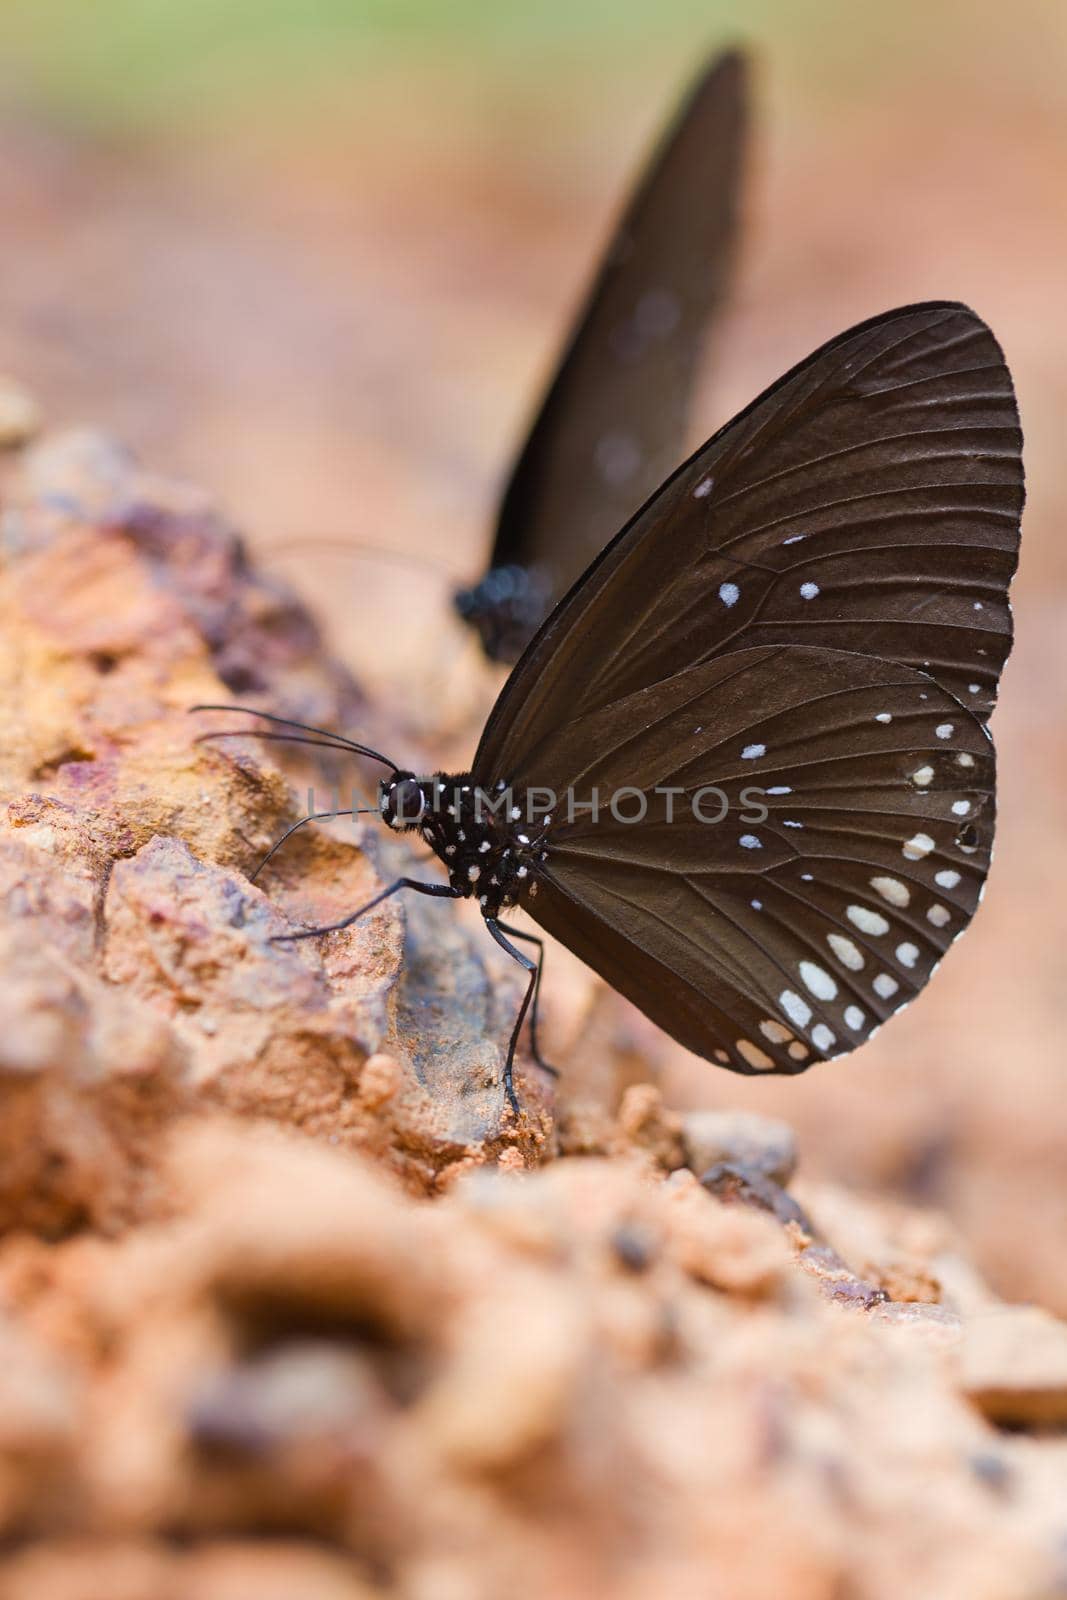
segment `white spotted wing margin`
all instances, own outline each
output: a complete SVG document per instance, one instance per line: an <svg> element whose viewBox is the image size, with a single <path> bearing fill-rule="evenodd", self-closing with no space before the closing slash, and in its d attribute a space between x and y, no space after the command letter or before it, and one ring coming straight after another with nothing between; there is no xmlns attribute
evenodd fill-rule
<svg viewBox="0 0 1067 1600"><path fill-rule="evenodd" d="M647 794L648 812L640 822L580 811L570 823L558 807L530 914L666 1031L694 1053L736 1071L794 1073L855 1048L922 989L976 910L992 849L995 780L992 744L981 722L923 673L841 652L765 645L691 668L602 711L572 720L560 737L586 754L572 775L579 795L635 789ZM709 784L722 791L729 809L718 823L693 816L692 797ZM764 820L742 821L753 786L763 790ZM702 818L713 818L723 803L704 797ZM630 795L619 812L633 816L639 808Z"/></svg>

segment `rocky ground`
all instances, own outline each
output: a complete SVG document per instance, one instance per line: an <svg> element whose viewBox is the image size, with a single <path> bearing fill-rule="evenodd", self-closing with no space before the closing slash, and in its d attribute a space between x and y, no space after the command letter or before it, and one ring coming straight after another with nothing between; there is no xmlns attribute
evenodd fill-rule
<svg viewBox="0 0 1067 1600"><path fill-rule="evenodd" d="M432 733L438 753L466 762L494 688L449 630L446 574L469 579L483 565L495 491L627 173L691 63L692 38L671 65L636 54L628 78L577 55L566 83L534 60L520 87L473 57L462 82L441 58L362 76L343 113L282 116L274 103L240 129L185 117L169 138L106 137L0 100L0 206L6 242L0 369L28 380L53 422L99 421L153 462L209 486L237 515L263 565L296 581L372 703L347 707L345 724L420 759ZM545 998L548 1045L590 1092L605 1093L620 1064L637 1083L656 1065L671 1105L773 1113L797 1130L807 1175L946 1209L983 1273L1010 1299L1033 1299L1067 1317L1067 1117L1064 1112L1064 995L1067 991L1067 853L1063 850L1067 657L1067 491L1060 423L1067 410L1063 280L1067 210L1062 204L1067 78L1042 29L1050 8L1032 0L1006 15L905 4L889 16L788 13L818 63L853 47L855 26L888 29L876 74L831 88L810 65L789 64L783 35L760 55L755 147L737 292L713 343L690 433L694 444L820 341L891 305L943 296L968 300L998 332L1019 388L1029 484L1020 572L1012 591L1017 636L993 726L999 752L997 858L979 916L922 998L858 1055L792 1080L739 1080L685 1056L637 1015L591 991L582 973L555 952ZM335 707L288 648L270 689L284 705L331 717ZM505 960L478 940L470 980L504 982ZM253 697L275 656L246 632L245 658ZM426 905L417 926L451 939L453 908ZM278 863L290 895L299 894L301 854ZM400 553L392 564L350 554L355 542ZM439 991L427 982L414 1014ZM440 1042L446 1010L426 1036ZM458 730L440 752L441 727Z"/></svg>
<svg viewBox="0 0 1067 1600"><path fill-rule="evenodd" d="M313 786L373 789L373 773L313 768L252 737L197 742L225 720L187 707L225 699L353 731L406 757L388 718L329 656L301 602L259 572L207 496L144 472L110 439L87 433L37 437L34 407L11 387L2 395L3 567L0 577L4 806L0 816L0 1597L4 1600L278 1600L378 1596L407 1600L664 1600L1044 1600L1067 1589L1067 1328L1039 1308L1004 1304L986 1287L942 1217L797 1176L793 1133L770 1118L667 1106L634 1031L608 1025L593 981L564 962L552 1028L566 1070L558 1091L524 1064L522 1120L504 1113L499 1048L518 995L515 979L454 908L391 903L337 939L279 947L269 937L304 920L328 920L376 891L403 849L370 823L305 829L254 885L249 875Z"/></svg>

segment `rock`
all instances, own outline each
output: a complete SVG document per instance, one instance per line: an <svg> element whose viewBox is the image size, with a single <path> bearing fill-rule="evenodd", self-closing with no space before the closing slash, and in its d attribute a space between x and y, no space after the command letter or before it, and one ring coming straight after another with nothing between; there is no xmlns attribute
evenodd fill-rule
<svg viewBox="0 0 1067 1600"><path fill-rule="evenodd" d="M341 917L412 864L406 845L365 824L304 828L257 874L271 840L306 811L307 788L376 780L246 736L213 741L221 718L186 707L241 696L279 715L344 724L393 750L394 730L322 649L314 621L293 595L259 575L208 496L145 474L113 441L88 433L49 439L8 461L0 578L0 1012L0 1600L270 1600L274 1598L661 1600L665 1597L1029 1600L1060 1582L1062 1439L993 1434L985 1415L1019 1428L1062 1420L1061 1332L1001 1306L957 1254L944 1221L826 1185L785 1190L795 1157L789 1130L763 1119L675 1113L649 1078L649 1029L607 1003L586 1006L589 978L572 971L571 1033L583 1058L551 1118L555 1087L520 1060L525 1117L505 1113L499 1066L522 982L448 906L390 901L335 939L278 944L277 934ZM1019 1314L1002 1349L958 1344ZM446 756L411 748L415 765Z"/></svg>
<svg viewBox="0 0 1067 1600"><path fill-rule="evenodd" d="M294 776L310 809L349 804L353 784L377 782L377 769L308 766L304 750L244 737L213 740L220 727L255 728L252 718L187 715L193 702L221 703L248 692L251 704L302 721L353 722L377 744L391 741L356 686L324 652L315 622L288 590L252 569L237 535L202 491L148 474L114 440L85 430L45 437L15 463L2 525L9 558L0 576L0 699L7 733L0 755L0 916L17 942L32 919L34 941L67 958L62 972L6 976L15 1018L0 1067L0 1096L7 1096L10 1155L0 1182L0 1211L54 1231L87 1214L100 1226L134 1202L133 1159L121 1146L129 1131L98 1113L108 1091L85 1076L115 1072L90 1041L128 1033L137 1065L122 1074L126 1098L135 1073L144 1093L153 1052L172 1089L250 1117L275 1117L323 1138L375 1150L415 1188L431 1188L459 1159L495 1160L509 1142L535 1161L547 1138L539 1113L553 1086L519 1064L529 1116L513 1127L500 1088L501 1051L520 992L446 908L394 901L345 933L316 944L272 944L293 927L337 920L411 863L405 846L355 822L300 831L252 885L250 878L276 837L303 813L285 774ZM34 1189L32 1211L14 1193Z"/></svg>
<svg viewBox="0 0 1067 1600"><path fill-rule="evenodd" d="M1067 1324L1038 1307L995 1307L968 1320L965 1327L960 1366L960 1382L964 1393L985 1416L998 1425L1020 1427L1062 1427L1067 1425Z"/></svg>
<svg viewBox="0 0 1067 1600"><path fill-rule="evenodd" d="M748 1168L766 1176L783 1186L788 1184L796 1169L796 1141L792 1129L781 1120L744 1112L699 1110L683 1114L681 1131L686 1163L699 1178L709 1168L722 1163Z"/></svg>
<svg viewBox="0 0 1067 1600"><path fill-rule="evenodd" d="M187 1059L176 1036L134 1000L124 1000L96 978L63 961L55 947L26 943L11 926L0 925L0 1006L6 1023L0 1038L0 1227L26 1227L55 1238L89 1222L107 1232L152 1209L160 1197L154 1169L160 1131L188 1101Z"/></svg>
<svg viewBox="0 0 1067 1600"><path fill-rule="evenodd" d="M681 1122L677 1115L664 1106L661 1093L650 1083L630 1085L623 1094L617 1117L618 1145L642 1151L662 1169L673 1170L682 1164Z"/></svg>

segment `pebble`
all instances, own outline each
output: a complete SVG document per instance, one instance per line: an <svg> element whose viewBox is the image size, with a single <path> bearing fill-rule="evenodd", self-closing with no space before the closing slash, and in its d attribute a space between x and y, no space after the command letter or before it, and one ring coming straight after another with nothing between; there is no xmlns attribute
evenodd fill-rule
<svg viewBox="0 0 1067 1600"><path fill-rule="evenodd" d="M757 1172L783 1185L788 1183L796 1170L797 1156L795 1135L791 1127L782 1120L745 1112L700 1110L687 1113L682 1119L682 1138L686 1163L699 1177L709 1168L725 1163Z"/></svg>
<svg viewBox="0 0 1067 1600"><path fill-rule="evenodd" d="M965 1326L960 1372L961 1387L972 1403L994 1424L1013 1427L1062 1427L1067 1424L1067 1324L1039 1307L997 1307L970 1317Z"/></svg>

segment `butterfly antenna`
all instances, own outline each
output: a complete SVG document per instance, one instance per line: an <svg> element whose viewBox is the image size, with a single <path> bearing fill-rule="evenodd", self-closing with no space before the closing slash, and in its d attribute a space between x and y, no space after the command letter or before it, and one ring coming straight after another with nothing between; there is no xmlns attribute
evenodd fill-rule
<svg viewBox="0 0 1067 1600"><path fill-rule="evenodd" d="M253 729L239 729L223 730L199 736L197 742L206 742L215 738L252 735L266 739L302 743L353 753L378 761L395 773L400 770L397 764L380 752L327 730L250 708L229 704L198 704L189 708L190 712L222 711L253 716L284 728L297 729L303 734L316 735L314 739L301 737L297 734L275 734Z"/></svg>
<svg viewBox="0 0 1067 1600"><path fill-rule="evenodd" d="M308 815L300 819L288 828L272 846L250 876L249 881L254 883L261 872L290 836L309 822L343 816L354 816L378 811L377 807L367 807L342 810L334 810Z"/></svg>
<svg viewBox="0 0 1067 1600"><path fill-rule="evenodd" d="M459 584L469 580L469 574L458 573L446 563L432 557L405 551L350 541L339 537L321 536L309 536L257 547L258 551L266 557L297 555L303 550L324 550L348 556L433 570L445 576L450 582Z"/></svg>

